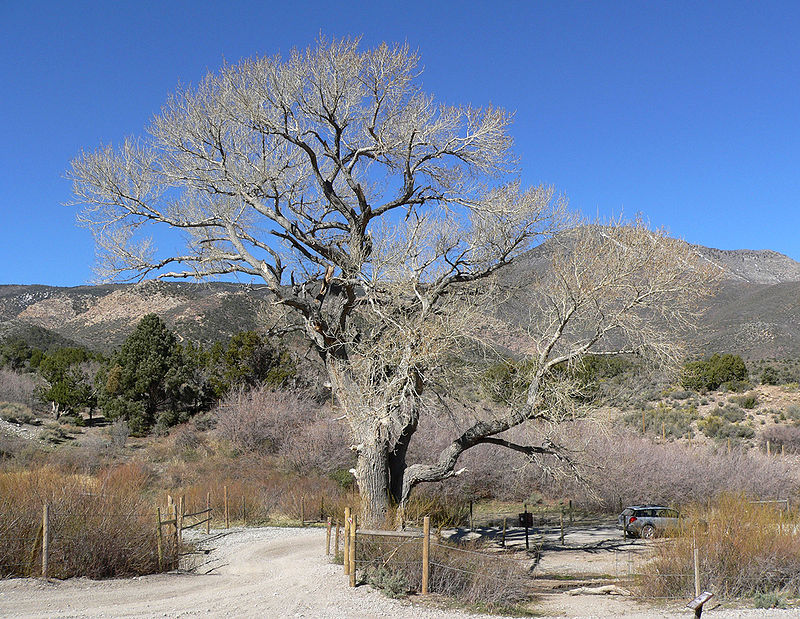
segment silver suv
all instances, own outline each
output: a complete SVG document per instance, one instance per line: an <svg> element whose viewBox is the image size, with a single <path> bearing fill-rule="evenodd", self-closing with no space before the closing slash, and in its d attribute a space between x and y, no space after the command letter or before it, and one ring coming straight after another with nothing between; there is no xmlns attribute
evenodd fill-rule
<svg viewBox="0 0 800 619"><path fill-rule="evenodd" d="M677 510L659 505L640 505L627 507L618 517L618 528L622 529L625 536L646 538L650 539L658 535L663 535L670 530L679 528L681 516Z"/></svg>

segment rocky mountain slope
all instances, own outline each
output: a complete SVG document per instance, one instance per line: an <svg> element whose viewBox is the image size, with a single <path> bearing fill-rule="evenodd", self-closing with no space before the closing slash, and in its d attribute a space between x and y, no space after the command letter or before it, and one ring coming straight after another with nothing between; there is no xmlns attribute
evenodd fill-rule
<svg viewBox="0 0 800 619"><path fill-rule="evenodd" d="M15 336L36 340L36 345L44 347L72 342L100 351L109 351L122 342L143 315L155 312L184 338L205 343L224 340L239 331L256 328L258 314L266 299L265 291L257 288L227 283L147 282L139 285L109 285L66 288L43 286L0 286L0 339Z"/></svg>
<svg viewBox="0 0 800 619"><path fill-rule="evenodd" d="M224 340L238 331L255 328L258 316L268 297L264 288L225 283L147 282L139 285L109 285L62 288L43 286L0 285L0 339L17 335L39 347L60 346L75 343L106 352L120 344L143 315L155 312L183 337L205 343ZM693 246L700 256L723 267L726 275L719 292L711 302L694 338L693 348L696 353L733 352L750 359L800 358L800 263L774 251L724 250ZM547 248L545 244L523 257L513 269L515 278L547 266Z"/></svg>

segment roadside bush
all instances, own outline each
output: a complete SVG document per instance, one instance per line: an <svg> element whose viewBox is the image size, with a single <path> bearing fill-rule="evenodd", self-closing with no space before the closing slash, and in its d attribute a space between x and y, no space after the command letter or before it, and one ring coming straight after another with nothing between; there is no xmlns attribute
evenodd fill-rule
<svg viewBox="0 0 800 619"><path fill-rule="evenodd" d="M728 401L748 410L755 408L758 402L758 398L756 393L747 393L743 395L732 396L728 398Z"/></svg>
<svg viewBox="0 0 800 619"><path fill-rule="evenodd" d="M0 473L0 569L0 576L33 576L41 566L40 550L41 540L42 505L46 502L50 505L50 574L57 578L77 577L104 578L146 574L158 571L155 528L153 522L153 505L145 498L150 474L139 465L126 465L106 470L96 477L64 473L50 467Z"/></svg>
<svg viewBox="0 0 800 619"><path fill-rule="evenodd" d="M738 355L726 354L721 355L715 354L705 360L686 363L681 373L681 383L684 388L699 391L715 390L725 383L731 384L737 381L746 381L748 377L747 368L742 358Z"/></svg>
<svg viewBox="0 0 800 619"><path fill-rule="evenodd" d="M692 406L672 408L660 403L654 408L648 408L644 410L645 432L660 437L663 431L664 435L670 438L680 438L692 435L691 423L700 417L696 407ZM622 420L627 425L642 431L642 410L629 412L623 415Z"/></svg>
<svg viewBox="0 0 800 619"><path fill-rule="evenodd" d="M11 402L32 406L35 400L36 383L34 377L30 374L24 374L0 367L0 402Z"/></svg>
<svg viewBox="0 0 800 619"><path fill-rule="evenodd" d="M736 439L749 439L753 437L755 433L753 429L748 426L737 423L731 423L725 418L715 415L711 415L697 422L698 427L707 437L718 439L725 439L729 438Z"/></svg>
<svg viewBox="0 0 800 619"><path fill-rule="evenodd" d="M776 425L765 429L761 435L761 447L765 450L767 441L769 441L772 447L779 450L782 449L787 453L800 453L800 427L795 425Z"/></svg>
<svg viewBox="0 0 800 619"><path fill-rule="evenodd" d="M580 464L586 483L582 485L566 475L557 480L551 477L549 482L536 484L547 497L572 497L576 507L590 511L614 512L623 504L659 503L674 505L705 501L726 492L740 492L756 498L770 499L792 495L800 485L797 473L789 463L758 452L735 449L728 453L698 444L656 443L633 431L616 431L589 422L580 424L553 438L554 442L575 449L573 459ZM526 470L527 476L536 477L541 472L533 465Z"/></svg>
<svg viewBox="0 0 800 619"><path fill-rule="evenodd" d="M10 403L2 402L0 405L0 419L15 424L21 424L40 425L42 421L35 417L32 411L25 405L15 402Z"/></svg>
<svg viewBox="0 0 800 619"><path fill-rule="evenodd" d="M276 390L265 387L261 387L248 391L242 388L232 392L221 402L216 411L217 421L216 430L219 436L229 441L236 447L244 451L254 451L262 453L277 453L286 442L302 427L312 420L316 413L316 405L309 400L292 392Z"/></svg>
<svg viewBox="0 0 800 619"><path fill-rule="evenodd" d="M699 550L703 588L737 597L758 595L777 591L794 596L800 593L800 537L795 532L800 524L798 513L786 514L773 507L751 503L748 496L741 494L724 494L716 499L710 508L695 509L678 537L657 547L655 559L644 564L640 587L645 595L657 597L668 596L692 596L694 591L693 544L695 539Z"/></svg>
<svg viewBox="0 0 800 619"><path fill-rule="evenodd" d="M763 370L761 374L760 379L761 384L766 385L778 385L780 380L779 373L775 368L771 366L766 366Z"/></svg>
<svg viewBox="0 0 800 619"><path fill-rule="evenodd" d="M429 591L453 598L464 604L481 606L489 610L504 610L530 598L528 579L518 562L496 553L489 554L480 552L480 547L473 544L452 544L441 541L434 537L431 541L431 566L429 584ZM361 580L379 588L391 597L401 597L409 592L421 590L421 539L371 537L365 536L359 540L359 561L358 570L361 574Z"/></svg>

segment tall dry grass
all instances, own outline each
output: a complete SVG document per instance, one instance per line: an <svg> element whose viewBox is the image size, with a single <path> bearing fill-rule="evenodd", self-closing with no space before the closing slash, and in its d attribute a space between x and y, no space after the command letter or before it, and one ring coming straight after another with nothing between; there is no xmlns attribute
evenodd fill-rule
<svg viewBox="0 0 800 619"><path fill-rule="evenodd" d="M158 571L156 531L156 515L153 502L146 497L150 474L140 465L128 464L107 469L96 476L68 474L49 466L0 473L0 570L1 576L26 576L38 574L41 566L41 528L43 507L46 502L50 507L49 575L58 578L81 576L100 578L139 575ZM175 548L168 545L166 567L174 561Z"/></svg>
<svg viewBox="0 0 800 619"><path fill-rule="evenodd" d="M675 538L666 541L658 547L656 557L645 565L641 578L641 590L646 596L665 597L691 597L694 592L694 567L693 550L695 542L699 551L701 586L722 596L744 597L773 592L778 592L795 596L800 594L800 515L797 511L786 512L773 505L755 504L743 494L726 494L719 497L708 507L698 507L690 510L690 516Z"/></svg>

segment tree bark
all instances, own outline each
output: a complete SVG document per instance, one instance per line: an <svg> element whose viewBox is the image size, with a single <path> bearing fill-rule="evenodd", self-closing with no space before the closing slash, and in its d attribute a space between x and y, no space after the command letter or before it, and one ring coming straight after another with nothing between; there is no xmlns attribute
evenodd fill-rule
<svg viewBox="0 0 800 619"><path fill-rule="evenodd" d="M389 507L389 450L388 445L380 444L362 445L359 450L355 474L361 500L361 512L359 517L364 526L370 528L381 528L385 526Z"/></svg>

